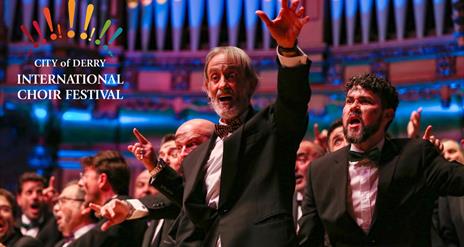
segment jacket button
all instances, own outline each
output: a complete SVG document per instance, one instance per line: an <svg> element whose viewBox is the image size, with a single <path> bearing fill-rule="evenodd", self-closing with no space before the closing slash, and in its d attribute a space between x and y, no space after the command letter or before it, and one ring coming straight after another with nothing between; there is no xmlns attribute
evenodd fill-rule
<svg viewBox="0 0 464 247"><path fill-rule="evenodd" d="M367 245L370 246L375 246L376 242L374 239L371 239L370 241L369 239Z"/></svg>

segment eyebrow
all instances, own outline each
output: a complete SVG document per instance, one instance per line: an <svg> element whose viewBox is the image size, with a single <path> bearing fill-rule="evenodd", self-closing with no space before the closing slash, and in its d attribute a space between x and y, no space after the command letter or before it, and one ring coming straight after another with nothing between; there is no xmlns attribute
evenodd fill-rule
<svg viewBox="0 0 464 247"><path fill-rule="evenodd" d="M366 96L359 96L356 98L360 99L364 99L364 100L368 99L369 100L374 100L375 102L375 98L374 97ZM347 99L350 98L355 98L355 96L347 95L346 97Z"/></svg>

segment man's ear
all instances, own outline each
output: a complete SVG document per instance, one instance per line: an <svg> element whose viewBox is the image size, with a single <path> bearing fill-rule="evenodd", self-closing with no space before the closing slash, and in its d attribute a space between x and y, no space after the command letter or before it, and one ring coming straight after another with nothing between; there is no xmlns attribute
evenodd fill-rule
<svg viewBox="0 0 464 247"><path fill-rule="evenodd" d="M98 185L100 189L107 185L108 181L108 177L106 173L100 173L98 176Z"/></svg>
<svg viewBox="0 0 464 247"><path fill-rule="evenodd" d="M384 112L384 117L388 119L389 121L393 119L394 115L394 110L390 108L388 110L387 108Z"/></svg>

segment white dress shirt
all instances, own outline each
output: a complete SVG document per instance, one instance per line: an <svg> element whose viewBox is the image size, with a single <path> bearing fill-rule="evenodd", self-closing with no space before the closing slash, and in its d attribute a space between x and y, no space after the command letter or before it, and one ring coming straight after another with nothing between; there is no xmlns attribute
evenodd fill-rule
<svg viewBox="0 0 464 247"><path fill-rule="evenodd" d="M373 162L369 162L365 165L361 165L360 162L349 162L348 172L349 171L348 181L349 183L348 189L347 202L348 211L365 233L369 231L375 207L378 188L378 183L379 177L377 165ZM384 139L375 146L380 152L384 144ZM364 152L353 145L351 145L350 150L357 152Z"/></svg>
<svg viewBox="0 0 464 247"><path fill-rule="evenodd" d="M21 227L20 229L22 234L26 236L29 236L35 238L38 234L39 230L40 230L38 226L27 229L25 227ZM22 214L21 217L21 222L24 224L31 224L32 221L24 214ZM41 220L43 220L42 218Z"/></svg>

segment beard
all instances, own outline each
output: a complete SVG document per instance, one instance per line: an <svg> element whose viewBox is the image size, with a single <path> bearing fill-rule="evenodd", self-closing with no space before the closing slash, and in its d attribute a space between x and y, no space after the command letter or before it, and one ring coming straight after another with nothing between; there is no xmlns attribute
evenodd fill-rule
<svg viewBox="0 0 464 247"><path fill-rule="evenodd" d="M343 131L346 139L349 143L356 144L362 143L369 139L372 135L378 131L381 125L381 120L383 113L383 111L376 120L375 122L370 125L365 125L362 119L360 118L361 125L360 130L356 133L351 133L348 129L348 123L345 127L344 125Z"/></svg>
<svg viewBox="0 0 464 247"><path fill-rule="evenodd" d="M235 97L229 102L227 103L221 102L217 96L215 97L210 97L210 103L212 107L217 114L221 119L226 120L231 120L236 118L240 116L248 107L249 103L249 99L243 95L237 97Z"/></svg>

